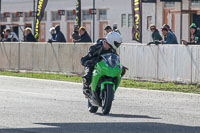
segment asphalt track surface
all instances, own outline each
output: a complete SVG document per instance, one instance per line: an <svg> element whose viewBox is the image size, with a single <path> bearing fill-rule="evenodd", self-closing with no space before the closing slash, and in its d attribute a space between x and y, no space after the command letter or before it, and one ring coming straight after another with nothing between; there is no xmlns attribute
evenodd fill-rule
<svg viewBox="0 0 200 133"><path fill-rule="evenodd" d="M154 91L125 88L119 88L117 92L109 115L102 115L100 107L97 114L92 114L87 111L87 102L82 93L81 84L67 82L44 80L23 78L0 76L0 133L200 133L200 95L179 93Z"/></svg>

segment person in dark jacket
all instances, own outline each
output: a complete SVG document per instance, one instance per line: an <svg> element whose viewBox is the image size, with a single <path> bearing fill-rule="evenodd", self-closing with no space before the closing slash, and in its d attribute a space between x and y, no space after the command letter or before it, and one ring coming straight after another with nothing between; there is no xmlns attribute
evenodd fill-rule
<svg viewBox="0 0 200 133"><path fill-rule="evenodd" d="M52 42L66 42L66 40L63 34L60 30L60 26L58 25L55 26L56 34L55 41Z"/></svg>
<svg viewBox="0 0 200 133"><path fill-rule="evenodd" d="M162 40L162 38L158 30L157 28L156 30L156 26L152 24L151 26L150 24L150 29L152 33L152 38L153 42L149 42L148 45L153 44L158 44L155 42L160 41Z"/></svg>
<svg viewBox="0 0 200 133"><path fill-rule="evenodd" d="M157 30L155 25L151 25L150 29L152 33L152 37L153 41L157 41L155 40L161 41L162 39L162 38L158 30L158 28Z"/></svg>
<svg viewBox="0 0 200 133"><path fill-rule="evenodd" d="M84 27L80 27L79 31L80 37L80 39L74 42L92 42L91 38L88 34L85 28Z"/></svg>
<svg viewBox="0 0 200 133"><path fill-rule="evenodd" d="M184 40L182 40L184 45L195 44L200 44L200 32L197 28L196 24L194 23L193 22L190 26L190 34L191 32L190 42L188 42Z"/></svg>
<svg viewBox="0 0 200 133"><path fill-rule="evenodd" d="M170 26L167 24L165 24L161 27L163 28L167 28L168 29L168 33L169 32L177 38L175 34L172 30Z"/></svg>
<svg viewBox="0 0 200 133"><path fill-rule="evenodd" d="M81 28L77 25L74 25L74 31L72 35L73 41L79 40L80 39L79 32L79 28Z"/></svg>
<svg viewBox="0 0 200 133"><path fill-rule="evenodd" d="M36 40L33 34L32 33L32 29L28 27L24 30L24 42L36 42Z"/></svg>
<svg viewBox="0 0 200 133"><path fill-rule="evenodd" d="M167 31L169 30L165 27L162 28L162 33L164 37L164 40L160 42L163 44L178 44L178 42L175 36L169 31Z"/></svg>
<svg viewBox="0 0 200 133"><path fill-rule="evenodd" d="M92 73L94 69L94 67L99 60L100 59L100 55L108 53L112 53L116 54L116 49L120 46L122 42L122 38L121 38L120 34L119 34L115 32L111 32L106 36L105 40L100 41L96 44L90 47L89 52L87 55L81 58L81 63L85 68L85 70L86 74L82 77L83 79L83 92L86 96L89 92L90 86L91 81Z"/></svg>

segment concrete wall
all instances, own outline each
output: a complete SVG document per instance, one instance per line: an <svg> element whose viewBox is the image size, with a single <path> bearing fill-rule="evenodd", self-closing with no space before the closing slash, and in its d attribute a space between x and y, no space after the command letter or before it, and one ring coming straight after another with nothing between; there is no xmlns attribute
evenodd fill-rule
<svg viewBox="0 0 200 133"><path fill-rule="evenodd" d="M167 45L163 45L157 46L154 45L150 46L138 44L125 44L120 47L120 52L121 63L129 68L129 70L125 76L126 78L133 79L145 80L168 81L179 82L196 83L200 83L200 68L199 70L200 62L200 47L198 46ZM23 70L30 71L51 72L55 72L73 74L83 74L84 70L80 63L80 58L87 53L89 48L92 44L62 44L32 43L0 43L0 70Z"/></svg>
<svg viewBox="0 0 200 133"><path fill-rule="evenodd" d="M171 45L155 46L135 45L123 45L120 50L121 63L125 65L129 68L129 70L126 76L127 78L134 79L165 81L180 82L191 83L195 83L200 82L199 73L200 57L199 53L200 51L200 47L198 46L193 46Z"/></svg>
<svg viewBox="0 0 200 133"><path fill-rule="evenodd" d="M53 43L55 44L39 43L7 43L0 43L0 69L3 70L24 70L31 71L52 72L56 72L76 74L82 74L83 72L83 68L80 63L80 58L87 53L88 49L91 44L59 44Z"/></svg>
<svg viewBox="0 0 200 133"><path fill-rule="evenodd" d="M191 22L190 21L190 14L182 14L182 18L183 20L182 21L183 25L182 23L182 28L184 32L182 32L182 39L187 41L191 40L190 39L189 40L190 36L189 26ZM183 0L183 10L190 10L190 1L187 0Z"/></svg>
<svg viewBox="0 0 200 133"><path fill-rule="evenodd" d="M157 27L157 28L160 32L160 28L162 27L163 23L163 12L164 2L160 2L160 0L157 0L156 9L156 23L155 23Z"/></svg>
<svg viewBox="0 0 200 133"><path fill-rule="evenodd" d="M152 21L148 23L153 24L155 24L155 12L156 4L154 3L142 3L142 34L143 36L142 41L143 43L147 43L151 41L152 41L152 36L151 36L152 34L149 28L150 25L147 24L147 17L152 17ZM152 8L149 8L150 7Z"/></svg>

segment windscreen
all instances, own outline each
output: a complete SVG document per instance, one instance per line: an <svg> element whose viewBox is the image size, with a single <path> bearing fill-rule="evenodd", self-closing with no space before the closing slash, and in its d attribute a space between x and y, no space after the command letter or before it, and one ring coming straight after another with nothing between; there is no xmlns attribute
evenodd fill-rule
<svg viewBox="0 0 200 133"><path fill-rule="evenodd" d="M120 63L119 56L118 55L109 53L110 54L106 54L102 55L102 57L105 62L108 66L112 68L116 66L116 65Z"/></svg>

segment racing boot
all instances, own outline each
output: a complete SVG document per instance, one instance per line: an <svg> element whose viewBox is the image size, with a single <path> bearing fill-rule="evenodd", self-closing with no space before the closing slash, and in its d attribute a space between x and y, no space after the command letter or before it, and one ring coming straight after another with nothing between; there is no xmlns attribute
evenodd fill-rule
<svg viewBox="0 0 200 133"><path fill-rule="evenodd" d="M83 78L83 93L87 99L88 96L89 98L90 90L90 85L86 84L86 80L87 79Z"/></svg>

